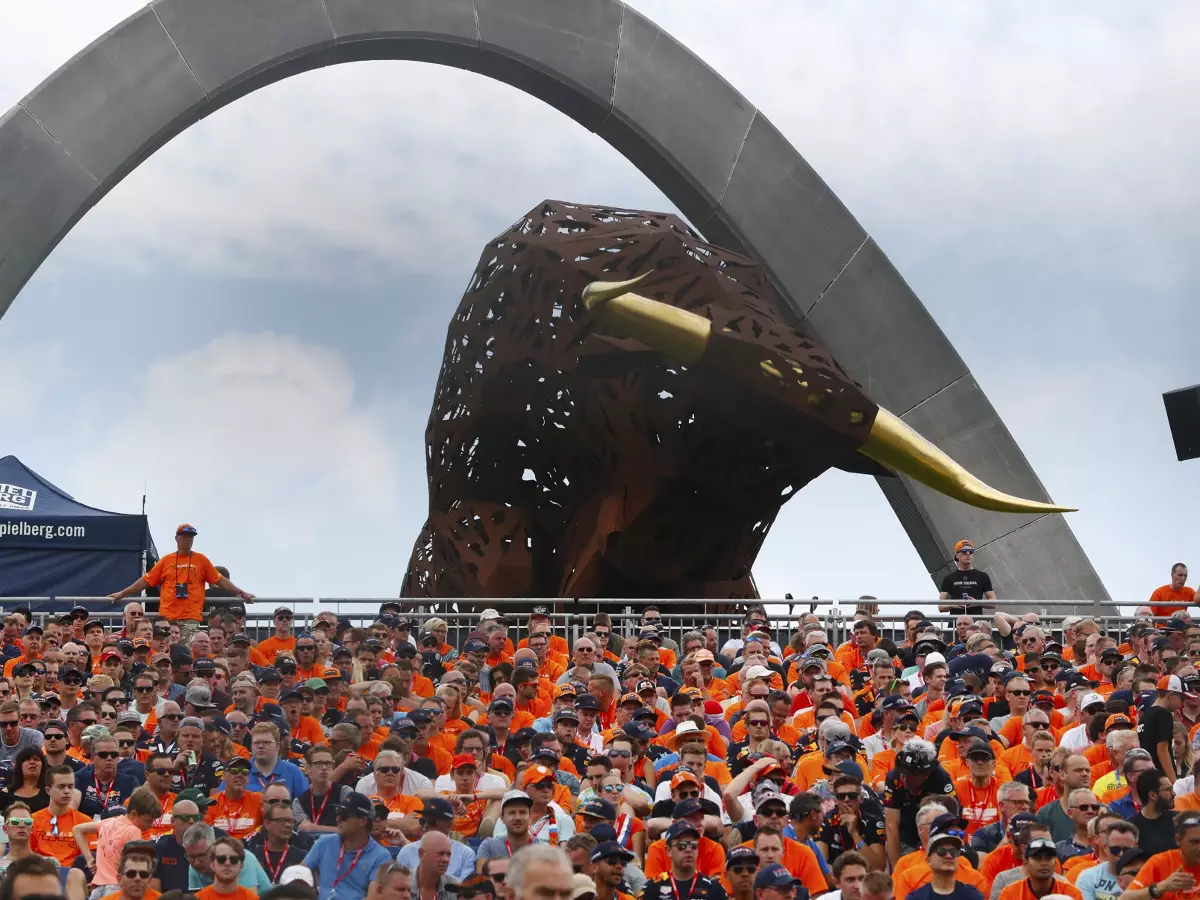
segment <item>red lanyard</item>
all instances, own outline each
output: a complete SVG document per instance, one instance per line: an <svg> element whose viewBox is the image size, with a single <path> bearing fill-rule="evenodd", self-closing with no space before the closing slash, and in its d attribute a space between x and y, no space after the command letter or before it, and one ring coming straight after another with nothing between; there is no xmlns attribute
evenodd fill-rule
<svg viewBox="0 0 1200 900"><path fill-rule="evenodd" d="M673 875L672 873L669 877L673 890L675 894L676 900L691 900L691 896L695 888L697 880L697 876L693 874L693 878L689 881L689 889L687 899L682 895L679 890Z"/></svg>
<svg viewBox="0 0 1200 900"><path fill-rule="evenodd" d="M341 881L345 879L353 870L367 847L362 847L355 855L346 871L335 878L330 887L331 894ZM335 873L340 869L345 853L345 845L343 841L335 869Z"/></svg>
<svg viewBox="0 0 1200 900"><path fill-rule="evenodd" d="M286 860L290 847L290 841L287 847L281 852L278 866L272 866L270 859L270 852L264 841L263 854L273 883L278 883L279 876ZM357 855L354 861L357 862ZM353 862L350 868L353 869ZM339 867L341 860L339 857ZM350 874L348 869L347 874Z"/></svg>
<svg viewBox="0 0 1200 900"><path fill-rule="evenodd" d="M969 808L975 811L974 819L976 822L983 823L985 815L990 807L989 802L995 785L990 783L988 787L984 789L984 799L982 807L978 806L974 786L968 781L967 785L969 797Z"/></svg>
<svg viewBox="0 0 1200 900"><path fill-rule="evenodd" d="M312 812L312 820L313 824L319 825L321 817L333 791L334 786L332 783L329 790L326 793L319 809L316 807L315 794L310 788L310 805Z"/></svg>
<svg viewBox="0 0 1200 900"><path fill-rule="evenodd" d="M97 798L102 810L107 806L108 799L113 791L113 787L115 780L109 783L106 788L102 791L97 777L94 777L94 783L97 794Z"/></svg>

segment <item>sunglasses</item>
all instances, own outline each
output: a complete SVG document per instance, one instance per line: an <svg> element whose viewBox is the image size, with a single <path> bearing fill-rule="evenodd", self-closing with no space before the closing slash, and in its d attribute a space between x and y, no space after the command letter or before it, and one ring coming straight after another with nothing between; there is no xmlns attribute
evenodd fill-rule
<svg viewBox="0 0 1200 900"><path fill-rule="evenodd" d="M835 795L837 800L847 802L860 799L860 792L840 792Z"/></svg>
<svg viewBox="0 0 1200 900"><path fill-rule="evenodd" d="M749 874L757 872L757 867L752 864L736 864L728 867L728 871L737 874Z"/></svg>
<svg viewBox="0 0 1200 900"><path fill-rule="evenodd" d="M904 722L902 723L898 723L893 726L893 731L914 732L916 728L916 724L909 722Z"/></svg>
<svg viewBox="0 0 1200 900"><path fill-rule="evenodd" d="M152 686L135 686L135 692L141 694L146 694L151 693L156 689Z"/></svg>
<svg viewBox="0 0 1200 900"><path fill-rule="evenodd" d="M769 720L748 720L748 726L753 727L763 727L770 725Z"/></svg>
<svg viewBox="0 0 1200 900"><path fill-rule="evenodd" d="M242 862L243 857L236 855L231 855L222 854L213 856L213 861L219 864L227 865Z"/></svg>
<svg viewBox="0 0 1200 900"><path fill-rule="evenodd" d="M160 720L169 720L173 721L182 719L182 714L165 714L159 717Z"/></svg>
<svg viewBox="0 0 1200 900"><path fill-rule="evenodd" d="M376 773L393 775L398 774L403 771L401 767L389 766L375 767Z"/></svg>
<svg viewBox="0 0 1200 900"><path fill-rule="evenodd" d="M66 739L66 735L61 733L44 733L44 740L53 740Z"/></svg>
<svg viewBox="0 0 1200 900"><path fill-rule="evenodd" d="M151 873L146 870L124 870L122 873L122 877L129 879L148 880L151 878Z"/></svg>
<svg viewBox="0 0 1200 900"><path fill-rule="evenodd" d="M934 849L935 855L945 858L956 858L961 855L961 849L955 846L942 844Z"/></svg>
<svg viewBox="0 0 1200 900"><path fill-rule="evenodd" d="M1040 664L1040 668L1044 671L1052 671L1060 668L1060 664L1055 662L1046 662Z"/></svg>
<svg viewBox="0 0 1200 900"><path fill-rule="evenodd" d="M1093 813L1099 810L1100 808L1099 804L1078 804L1073 808L1080 810Z"/></svg>
<svg viewBox="0 0 1200 900"><path fill-rule="evenodd" d="M80 724L85 727L89 727L98 723L98 718L84 719L82 718L78 720ZM4 723L0 722L0 725L4 725Z"/></svg>
<svg viewBox="0 0 1200 900"><path fill-rule="evenodd" d="M607 755L610 759L621 758L629 758L633 755L630 750L611 749L607 751Z"/></svg>
<svg viewBox="0 0 1200 900"><path fill-rule="evenodd" d="M119 758L119 753L114 751L102 751L94 753L94 757L98 759L115 759Z"/></svg>
<svg viewBox="0 0 1200 900"><path fill-rule="evenodd" d="M183 822L196 822L200 821L205 817L201 814L175 814L173 818Z"/></svg>
<svg viewBox="0 0 1200 900"><path fill-rule="evenodd" d="M1022 697L1026 697L1031 695L1031 691L1027 689L1026 690L1016 689L1011 689L1007 691L1008 696Z"/></svg>
<svg viewBox="0 0 1200 900"><path fill-rule="evenodd" d="M13 720L0 721L0 727L9 728L18 727L20 721L15 719Z"/></svg>
<svg viewBox="0 0 1200 900"><path fill-rule="evenodd" d="M679 792L678 796L680 800L685 799L699 798L700 793L697 789L693 791L687 791Z"/></svg>
<svg viewBox="0 0 1200 900"><path fill-rule="evenodd" d="M694 840L682 840L674 842L674 849L685 851L697 849L699 845L699 842Z"/></svg>
<svg viewBox="0 0 1200 900"><path fill-rule="evenodd" d="M785 808L771 808L758 811L758 815L768 818L785 818L788 814Z"/></svg>
<svg viewBox="0 0 1200 900"><path fill-rule="evenodd" d="M157 767L150 770L155 774L161 777L166 777L174 774L174 770L170 768L161 767Z"/></svg>
<svg viewBox="0 0 1200 900"><path fill-rule="evenodd" d="M17 826L32 827L33 823L33 819L30 817L12 817L7 820L7 824L10 826Z"/></svg>

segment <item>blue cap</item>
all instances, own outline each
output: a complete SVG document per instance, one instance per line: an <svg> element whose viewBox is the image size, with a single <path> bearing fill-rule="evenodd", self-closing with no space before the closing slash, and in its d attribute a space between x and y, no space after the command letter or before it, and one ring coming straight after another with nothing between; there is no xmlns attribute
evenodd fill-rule
<svg viewBox="0 0 1200 900"><path fill-rule="evenodd" d="M755 890L775 887L793 887L803 882L799 879L794 877L786 867L779 863L771 863L761 868L756 874L754 884Z"/></svg>

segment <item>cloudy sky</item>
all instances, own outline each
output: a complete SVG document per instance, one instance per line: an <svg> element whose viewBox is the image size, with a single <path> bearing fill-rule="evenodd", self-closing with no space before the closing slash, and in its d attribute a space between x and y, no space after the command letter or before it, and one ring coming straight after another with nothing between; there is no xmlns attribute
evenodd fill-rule
<svg viewBox="0 0 1200 900"><path fill-rule="evenodd" d="M132 513L144 492L158 546L170 550L175 523L195 522L201 548L259 596L384 597L396 594L426 508L422 436L448 321L486 240L545 198L671 210L668 199L608 145L539 102L475 75L414 62L351 64L298 76L241 100L186 131L139 168L83 219L35 275L0 324L0 454L13 453L85 502ZM1056 500L1082 508L1069 521L1115 598L1137 603L1166 578L1170 563L1197 556L1200 463L1175 462L1160 394L1200 380L1198 289L1200 60L1193 51L1200 17L1196 4L879 2L632 0L636 6L697 51L777 124L884 248L961 352ZM785 506L755 569L763 595L931 597L931 582L872 479L830 472ZM0 42L0 111L15 103L75 52L140 6L135 0L44 0L7 7Z"/></svg>

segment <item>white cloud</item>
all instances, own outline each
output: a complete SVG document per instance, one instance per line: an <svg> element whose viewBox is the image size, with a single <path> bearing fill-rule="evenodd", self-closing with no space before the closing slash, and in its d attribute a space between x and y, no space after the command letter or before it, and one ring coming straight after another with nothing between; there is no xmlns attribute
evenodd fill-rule
<svg viewBox="0 0 1200 900"><path fill-rule="evenodd" d="M0 422L5 424L4 430L20 431L60 382L64 372L64 348L60 342L38 342L25 346L6 346L0 357Z"/></svg>
<svg viewBox="0 0 1200 900"><path fill-rule="evenodd" d="M401 460L413 464L412 442L392 433L399 411L373 405L357 395L354 380L339 353L283 335L229 333L191 352L151 364L127 409L113 417L107 435L88 451L71 483L90 486L89 502L122 508L148 484L148 509L160 546L172 547L170 530L178 521L191 521L204 532L207 551L244 570L257 557L266 557L265 570L275 573L273 590L301 590L292 573L314 564L314 552L327 561L341 553L349 560L360 551L363 530L387 532L390 545L399 505L404 499L397 468ZM376 590L399 581L397 573L384 570L374 575Z"/></svg>

